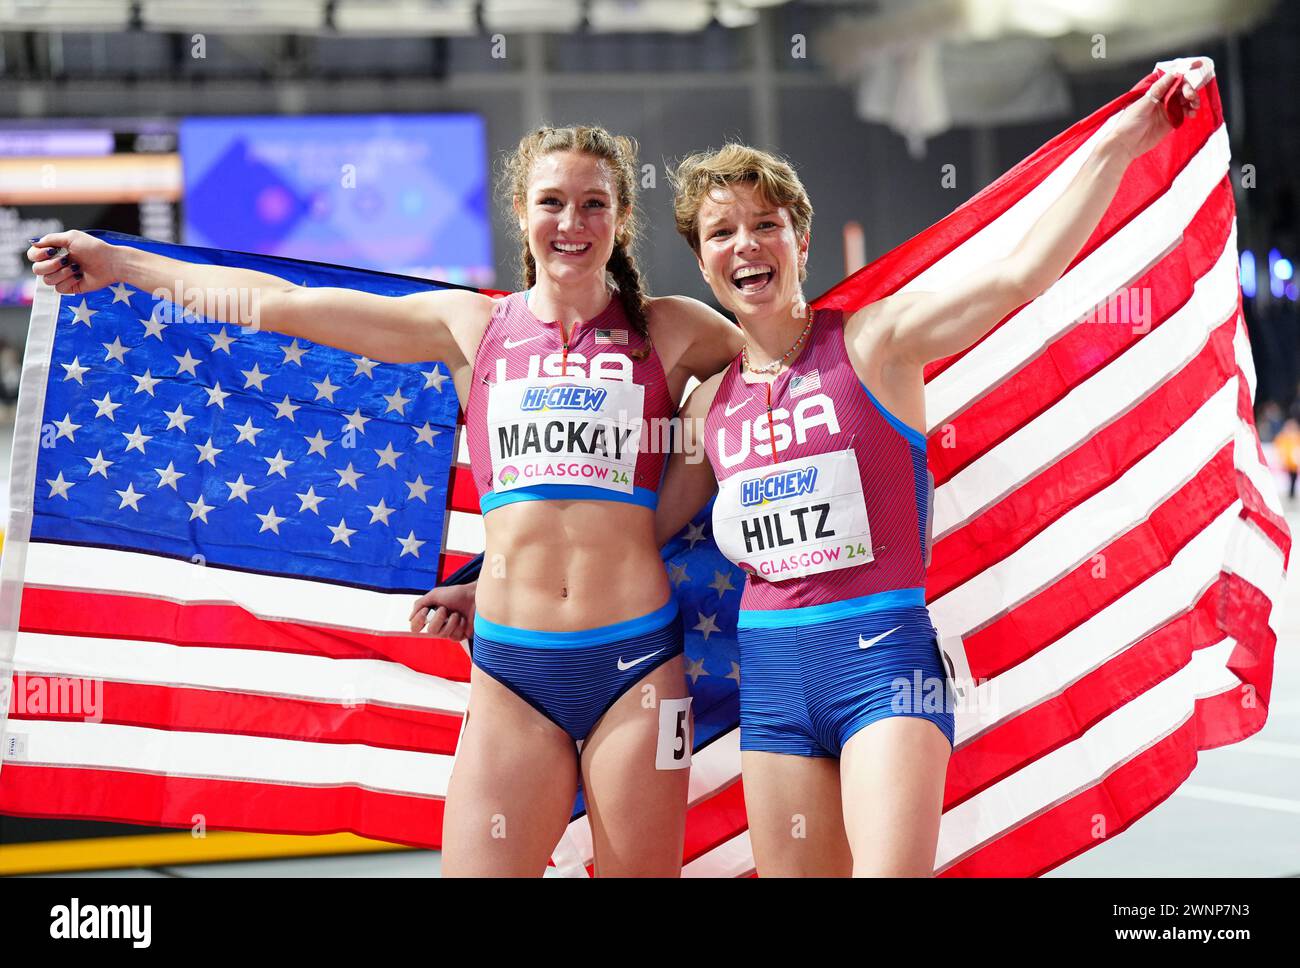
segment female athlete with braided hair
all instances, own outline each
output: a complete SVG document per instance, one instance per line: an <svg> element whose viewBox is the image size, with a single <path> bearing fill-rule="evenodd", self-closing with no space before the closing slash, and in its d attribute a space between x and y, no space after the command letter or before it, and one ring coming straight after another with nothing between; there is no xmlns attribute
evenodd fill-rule
<svg viewBox="0 0 1300 968"><path fill-rule="evenodd" d="M439 291L391 298L340 288L304 288L256 271L184 263L73 231L48 234L27 251L37 274L61 293L84 293L121 281L147 292L181 285L186 294L258 289L261 326L387 363L440 360L448 366L465 414L472 469L480 491L489 566L479 581L470 702L447 794L443 828L443 873L450 875L539 876L567 824L581 776L599 875L677 875L681 865L688 770L656 768L661 703L686 700L681 626L654 538L654 507L665 455L636 426L673 416L689 377L710 377L739 351L739 335L728 321L694 299L646 296L633 254L636 229L634 143L597 127L542 128L523 138L508 165L510 199L522 237L526 291L498 300L471 291ZM472 609L427 611L427 595L412 614L412 630L463 638ZM250 325L228 301L214 297L197 308L207 319Z"/></svg>

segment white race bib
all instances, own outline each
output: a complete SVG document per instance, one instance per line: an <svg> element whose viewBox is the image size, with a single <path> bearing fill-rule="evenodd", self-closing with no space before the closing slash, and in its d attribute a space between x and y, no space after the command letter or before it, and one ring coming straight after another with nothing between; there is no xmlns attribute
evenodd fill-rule
<svg viewBox="0 0 1300 968"><path fill-rule="evenodd" d="M714 534L721 553L744 570L772 582L866 564L874 559L859 469L853 449L780 462L734 474L720 485L713 511Z"/></svg>
<svg viewBox="0 0 1300 968"><path fill-rule="evenodd" d="M499 493L534 484L574 484L599 487L629 494L634 491L633 480L643 422L644 386L629 382L579 377L549 378L541 377L499 382L490 388L487 415L493 490Z"/></svg>

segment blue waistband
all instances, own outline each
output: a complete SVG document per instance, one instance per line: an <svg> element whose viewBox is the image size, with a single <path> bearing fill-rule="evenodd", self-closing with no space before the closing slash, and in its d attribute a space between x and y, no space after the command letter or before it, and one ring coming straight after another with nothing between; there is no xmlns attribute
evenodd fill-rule
<svg viewBox="0 0 1300 968"><path fill-rule="evenodd" d="M593 486L564 484L534 484L504 492L489 492L482 496L480 503L481 512L485 514L498 507L520 501L547 500L595 500L634 504L652 509L657 508L658 492L637 486L630 494Z"/></svg>
<svg viewBox="0 0 1300 968"><path fill-rule="evenodd" d="M671 597L664 605L652 612L639 617L599 627L574 631L544 631L518 628L493 622L476 614L474 621L474 632L494 641L509 644L556 648L605 644L655 631L670 623L678 614L677 597Z"/></svg>
<svg viewBox="0 0 1300 968"><path fill-rule="evenodd" d="M740 609L737 628L777 628L831 621L885 609L915 606L925 606L925 589L921 587L895 589L864 596L817 605L788 609L755 610Z"/></svg>

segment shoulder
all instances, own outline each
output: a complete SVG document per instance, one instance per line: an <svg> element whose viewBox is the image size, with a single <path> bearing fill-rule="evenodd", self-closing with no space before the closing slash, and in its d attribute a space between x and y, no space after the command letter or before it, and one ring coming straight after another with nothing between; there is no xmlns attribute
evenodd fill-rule
<svg viewBox="0 0 1300 968"><path fill-rule="evenodd" d="M717 372L739 353L744 342L740 328L726 317L701 301L683 296L664 296L653 301L649 317L652 337L661 351L661 356L673 366L680 366L700 380Z"/></svg>
<svg viewBox="0 0 1300 968"><path fill-rule="evenodd" d="M724 369L704 380L689 394L683 406L683 413L688 416L703 418L707 416L727 374L729 369Z"/></svg>
<svg viewBox="0 0 1300 968"><path fill-rule="evenodd" d="M671 295L650 298L646 316L653 327L690 334L698 334L701 330L718 332L735 329L734 325L724 316L700 300L680 295Z"/></svg>

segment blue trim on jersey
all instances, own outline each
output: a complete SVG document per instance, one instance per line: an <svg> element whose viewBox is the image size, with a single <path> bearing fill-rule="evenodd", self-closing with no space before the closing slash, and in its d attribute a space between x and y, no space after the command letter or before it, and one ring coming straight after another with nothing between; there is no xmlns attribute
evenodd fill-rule
<svg viewBox="0 0 1300 968"><path fill-rule="evenodd" d="M547 631L524 629L493 622L476 614L474 621L474 630L476 638L481 634L497 642L543 648L560 648L600 644L641 635L664 626L679 613L677 598L672 596L664 605L652 612L640 617L589 629L574 631Z"/></svg>
<svg viewBox="0 0 1300 968"><path fill-rule="evenodd" d="M858 381L871 402L882 416L901 434L911 443L919 447L924 451L927 442L924 434L900 420L878 401L864 383Z"/></svg>
<svg viewBox="0 0 1300 968"><path fill-rule="evenodd" d="M658 495L656 491L637 486L631 494L585 485L555 484L536 484L501 492L492 491L482 496L480 503L481 513L485 514L498 507L519 501L540 500L581 500L608 501L633 504L653 509L657 507Z"/></svg>
<svg viewBox="0 0 1300 968"><path fill-rule="evenodd" d="M868 595L818 605L787 609L743 609L739 611L738 628L757 628L777 629L790 627L798 624L819 623L857 616L884 609L904 607L925 606L925 589L921 587L888 590Z"/></svg>

